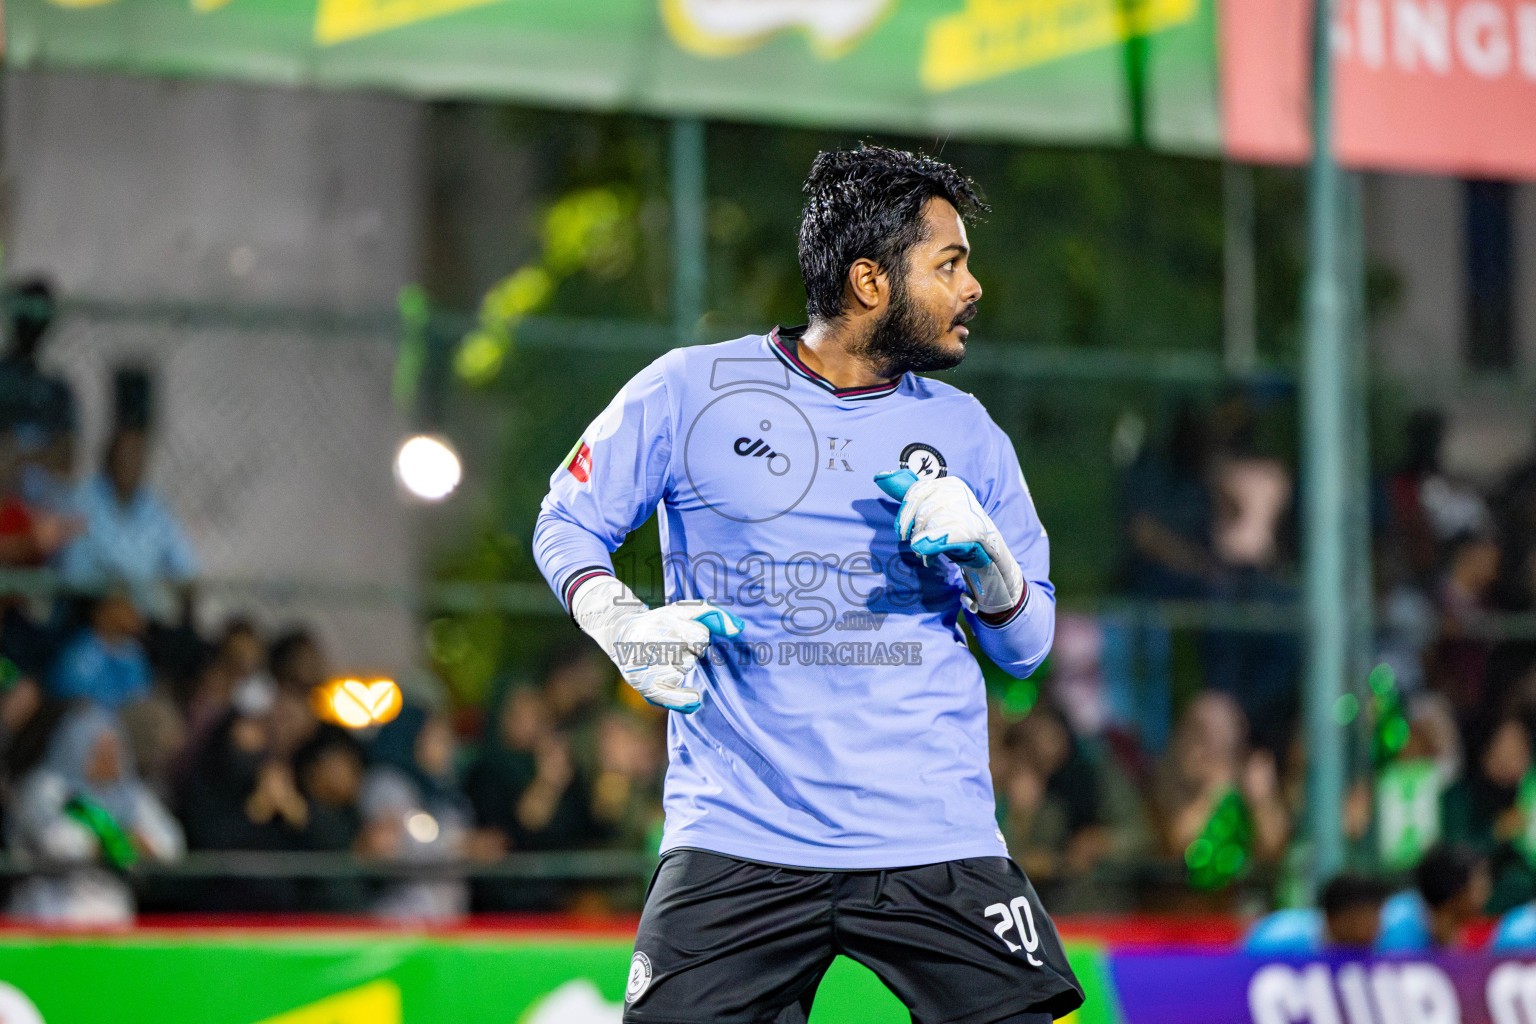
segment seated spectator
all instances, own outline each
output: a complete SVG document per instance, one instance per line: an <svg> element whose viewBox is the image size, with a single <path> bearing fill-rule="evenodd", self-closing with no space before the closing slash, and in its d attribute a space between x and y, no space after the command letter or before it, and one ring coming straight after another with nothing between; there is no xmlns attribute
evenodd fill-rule
<svg viewBox="0 0 1536 1024"><path fill-rule="evenodd" d="M312 695L315 688L326 681L329 673L328 659L318 639L307 630L302 628L288 632L274 641L268 653L270 680L275 687L273 705L269 715L274 748L281 756L290 756L313 736L319 724L313 713Z"/></svg>
<svg viewBox="0 0 1536 1024"><path fill-rule="evenodd" d="M1289 815L1282 797L1274 756L1269 751L1248 751L1246 744L1246 721L1236 701L1226 693L1206 692L1195 699L1181 717L1171 747L1157 770L1155 802L1160 815L1166 850L1181 859L1191 844L1204 835L1223 803L1236 793L1251 824L1252 858L1261 863L1277 863L1284 853L1290 831Z"/></svg>
<svg viewBox="0 0 1536 1024"><path fill-rule="evenodd" d="M1096 766L1088 760L1056 711L1041 702L1025 718L1008 727L1003 739L1001 763L994 766L1003 827L1010 849L1032 877L1046 878L1085 874L1109 850L1110 838L1102 812L1102 794Z"/></svg>
<svg viewBox="0 0 1536 1024"><path fill-rule="evenodd" d="M326 653L318 638L307 629L301 627L287 631L274 640L268 650L266 660L269 673L278 686L307 696L310 691L327 681L330 669Z"/></svg>
<svg viewBox="0 0 1536 1024"><path fill-rule="evenodd" d="M312 739L294 755L294 770L300 791L308 803L309 813L305 845L310 849L340 851L352 849L362 833L358 804L365 767L364 751L358 741L345 729L327 725L320 728Z"/></svg>
<svg viewBox="0 0 1536 1024"><path fill-rule="evenodd" d="M1422 952L1453 948L1460 943L1462 930L1484 912L1492 887L1487 859L1481 854L1467 846L1441 844L1428 851L1414 872L1415 889L1394 895L1383 907L1381 932L1377 948L1384 952Z"/></svg>
<svg viewBox="0 0 1536 1024"><path fill-rule="evenodd" d="M104 472L82 483L76 502L85 530L59 554L58 567L67 586L84 592L99 592L116 581L124 581L140 611L158 618L170 618L175 606L165 601L160 586L167 583L180 588L185 596L198 570L198 561L180 522L161 497L144 484L149 437L142 429L120 428L114 433L106 452Z"/></svg>
<svg viewBox="0 0 1536 1024"><path fill-rule="evenodd" d="M1488 949L1495 954L1511 954L1530 955L1531 951L1536 950L1536 900L1520 905L1504 914L1498 921L1488 943Z"/></svg>
<svg viewBox="0 0 1536 1024"><path fill-rule="evenodd" d="M414 863L456 862L468 859L491 860L501 856L505 842L498 833L475 829L472 806L458 785L454 770L455 738L447 720L407 706L398 717L381 728L370 749L371 766L365 777L359 802L365 828L379 832L378 847L390 859ZM468 913L469 887L461 878L390 883L375 908L380 915L394 919L440 921L457 919Z"/></svg>
<svg viewBox="0 0 1536 1024"><path fill-rule="evenodd" d="M364 749L348 731L334 726L323 726L294 756L294 770L300 790L308 805L308 824L301 841L307 850L338 852L352 851L364 856L374 853L370 834L364 833L358 804L365 767ZM368 884L361 878L312 879L306 885L300 901L306 910L329 912L360 912L366 910L372 900Z"/></svg>
<svg viewBox="0 0 1536 1024"><path fill-rule="evenodd" d="M613 666L593 644L583 642L555 650L545 663L541 677L541 691L549 713L551 728L567 738L578 770L584 779L594 778L597 773L597 730L604 706L613 693Z"/></svg>
<svg viewBox="0 0 1536 1024"><path fill-rule="evenodd" d="M136 776L124 734L111 714L98 706L82 705L60 721L43 762L20 786L9 831L9 844L18 855L79 866L62 875L39 875L24 880L12 895L11 914L43 922L81 924L129 923L134 915L133 893L125 881L102 865L125 867L139 858L167 861L178 859L186 849L181 827Z"/></svg>
<svg viewBox="0 0 1536 1024"><path fill-rule="evenodd" d="M23 493L23 477L28 465L21 443L13 433L0 431L0 566L32 568L45 564L80 530L80 523L74 518L28 502Z"/></svg>
<svg viewBox="0 0 1536 1024"><path fill-rule="evenodd" d="M1345 831L1353 841L1364 837L1374 817L1378 862L1387 871L1405 871L1417 865L1426 851L1442 840L1444 832L1448 791L1462 774L1460 737L1449 701L1442 694L1422 692L1411 697L1407 709L1408 738L1401 748L1379 767L1372 782L1359 781L1349 803Z"/></svg>
<svg viewBox="0 0 1536 1024"><path fill-rule="evenodd" d="M249 683L236 692L232 709L208 739L185 784L181 801L182 817L193 849L271 851L304 849L309 821L309 806L298 787L291 762L275 753L269 717L276 700L272 688ZM282 911L299 909L299 888L289 879L213 880L204 887L200 909L222 911Z"/></svg>
<svg viewBox="0 0 1536 1024"><path fill-rule="evenodd" d="M227 624L187 703L187 741L182 763L178 766L177 777L184 780L191 763L213 730L229 711L235 694L240 686L263 671L266 660L266 651L260 635L251 621L236 618Z"/></svg>
<svg viewBox="0 0 1536 1024"><path fill-rule="evenodd" d="M1315 955L1330 949L1366 950L1375 947L1381 929L1382 911L1390 890L1385 884L1370 876L1343 874L1330 881L1319 896L1320 907L1283 909L1265 916L1255 924L1243 941L1243 951L1255 955Z"/></svg>
<svg viewBox="0 0 1536 1024"><path fill-rule="evenodd" d="M1384 883L1368 876L1342 875L1330 882L1323 890L1320 901L1325 925L1325 944L1331 948L1361 950L1375 948L1380 935L1382 910L1390 891Z"/></svg>
<svg viewBox="0 0 1536 1024"><path fill-rule="evenodd" d="M1446 792L1444 803L1447 837L1486 852L1499 844L1517 839L1525 830L1524 815L1518 803L1520 785L1532 767L1532 742L1528 727L1521 718L1509 717L1501 720L1490 730L1486 730L1468 777Z"/></svg>
<svg viewBox="0 0 1536 1024"><path fill-rule="evenodd" d="M579 849L591 845L599 835L591 804L592 791L580 781L567 738L552 730L549 709L542 691L529 687L509 688L493 716L491 732L466 777L466 788L480 825L497 831L511 849L538 851ZM573 886L549 880L495 880L484 880L477 888L477 905L492 911L533 910L554 911L566 908L576 892Z"/></svg>
<svg viewBox="0 0 1536 1024"><path fill-rule="evenodd" d="M50 692L60 699L87 699L113 711L147 695L150 685L150 666L139 639L144 624L133 603L123 594L109 594L93 603L89 626L71 640L61 654L50 679Z"/></svg>
<svg viewBox="0 0 1536 1024"><path fill-rule="evenodd" d="M665 720L659 717L646 721L627 711L615 710L607 713L600 720L597 732L597 771L592 783L590 801L594 822L599 826L592 838L616 848L629 850L656 849L659 845L659 829L662 819L662 784L666 756L662 733L656 728Z"/></svg>
<svg viewBox="0 0 1536 1024"><path fill-rule="evenodd" d="M127 705L118 712L118 717L129 740L132 754L142 780L159 798L169 801L174 793L172 766L184 750L187 736L185 718L163 687L156 687L143 699Z"/></svg>
<svg viewBox="0 0 1536 1024"><path fill-rule="evenodd" d="M567 739L552 729L549 709L540 690L517 688L508 693L495 719L495 732L468 776L466 787L480 823L503 834L512 848L528 850L576 849L588 845L597 831L587 788L579 782Z"/></svg>

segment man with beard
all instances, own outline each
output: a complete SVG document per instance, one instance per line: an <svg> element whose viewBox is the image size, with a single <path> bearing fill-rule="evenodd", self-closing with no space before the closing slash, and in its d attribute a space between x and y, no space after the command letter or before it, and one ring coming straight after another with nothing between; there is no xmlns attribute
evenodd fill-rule
<svg viewBox="0 0 1536 1024"><path fill-rule="evenodd" d="M554 475L534 535L537 563L576 621L647 700L670 710L663 855L646 901L627 986L625 1021L664 1024L802 1024L833 956L842 953L870 967L910 1009L916 1024L1043 1024L1083 1002L1053 926L995 825L983 677L959 624L963 614L985 652L1006 671L1025 677L1047 656L1055 626L1047 542L1010 441L972 396L916 373L950 368L962 361L981 288L970 272L966 219L985 210L971 182L952 167L923 156L871 146L819 155L809 177L800 246L810 325L667 353L632 379L595 420ZM654 512L659 512L666 601L651 610L613 575L611 552Z"/></svg>

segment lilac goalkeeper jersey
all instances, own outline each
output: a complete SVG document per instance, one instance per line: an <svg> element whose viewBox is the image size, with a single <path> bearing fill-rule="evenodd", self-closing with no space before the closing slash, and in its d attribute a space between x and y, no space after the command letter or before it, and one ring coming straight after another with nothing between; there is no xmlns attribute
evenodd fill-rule
<svg viewBox="0 0 1536 1024"><path fill-rule="evenodd" d="M728 609L746 623L739 637L716 640L685 682L705 692L700 711L669 714L663 850L690 847L758 861L822 869L877 869L1008 853L995 824L984 679L958 622L966 614L981 647L1007 672L1025 677L1046 657L1054 632L1054 590L1048 579L1048 543L1010 441L972 395L910 372L889 385L836 389L797 357L801 329L670 351L633 377L594 421L552 479L533 538L536 562L566 607L579 584L612 570L611 555L628 533L658 512L666 602L704 597ZM922 478L951 475L969 484L1016 558L1028 587L1015 609L984 621L962 607L963 576L946 558L927 566L894 532L898 503L879 490L874 475L904 465ZM619 658L654 656L659 652L619 651Z"/></svg>

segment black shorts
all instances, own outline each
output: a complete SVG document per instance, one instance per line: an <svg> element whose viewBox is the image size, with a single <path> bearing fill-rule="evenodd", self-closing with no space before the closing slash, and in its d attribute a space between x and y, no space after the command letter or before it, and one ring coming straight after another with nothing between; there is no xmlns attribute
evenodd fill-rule
<svg viewBox="0 0 1536 1024"><path fill-rule="evenodd" d="M822 871L768 865L695 850L674 850L663 856L648 893L629 974L624 1022L635 1024L805 1024L819 982L838 953L869 967L910 1010L914 1024L995 1024L1026 1013L1061 1017L1082 1004L1083 992L1067 962L1057 933L1020 866L1005 857L978 858L881 871Z"/></svg>

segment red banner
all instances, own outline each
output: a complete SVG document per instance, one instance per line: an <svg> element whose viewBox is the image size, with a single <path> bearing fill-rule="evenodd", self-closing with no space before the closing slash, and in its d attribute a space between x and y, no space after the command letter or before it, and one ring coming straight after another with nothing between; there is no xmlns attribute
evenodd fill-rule
<svg viewBox="0 0 1536 1024"><path fill-rule="evenodd" d="M1343 164L1356 168L1441 173L1472 177L1536 178L1536 0L1336 0L1332 37L1337 93L1335 147ZM1222 99L1226 152L1235 159L1262 162L1301 162L1310 154L1309 101L1311 0L1223 0L1221 11Z"/></svg>

